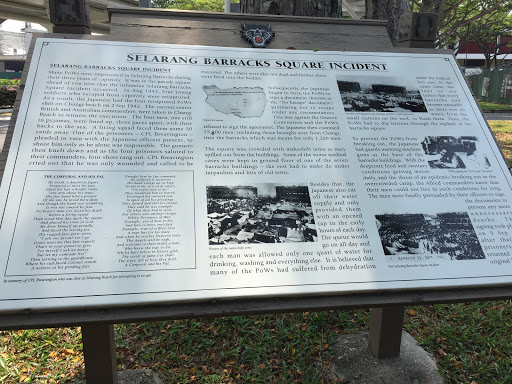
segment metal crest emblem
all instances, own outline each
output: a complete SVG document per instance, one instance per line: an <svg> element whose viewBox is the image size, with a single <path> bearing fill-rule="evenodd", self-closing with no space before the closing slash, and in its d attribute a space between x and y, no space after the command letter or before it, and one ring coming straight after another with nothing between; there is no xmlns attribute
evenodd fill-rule
<svg viewBox="0 0 512 384"><path fill-rule="evenodd" d="M265 48L267 44L270 40L275 35L271 28L271 24L265 25L251 25L242 23L242 29L241 33L243 37L247 40L251 42L252 46L256 48Z"/></svg>

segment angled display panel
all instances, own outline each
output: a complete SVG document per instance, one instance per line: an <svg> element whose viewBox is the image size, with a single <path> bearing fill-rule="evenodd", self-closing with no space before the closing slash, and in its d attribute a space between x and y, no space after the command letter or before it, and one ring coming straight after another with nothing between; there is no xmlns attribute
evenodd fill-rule
<svg viewBox="0 0 512 384"><path fill-rule="evenodd" d="M323 52L240 49L74 40L39 39L36 44L0 193L1 226L0 233L0 311L45 310L150 303L169 303L223 298L262 297L481 286L509 284L512 273L509 253L512 245L511 182L509 171L452 56L436 54Z"/></svg>

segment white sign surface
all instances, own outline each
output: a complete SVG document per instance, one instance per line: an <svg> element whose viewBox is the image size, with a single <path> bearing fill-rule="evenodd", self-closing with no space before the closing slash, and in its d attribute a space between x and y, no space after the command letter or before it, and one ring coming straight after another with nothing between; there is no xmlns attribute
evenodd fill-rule
<svg viewBox="0 0 512 384"><path fill-rule="evenodd" d="M511 184L510 174L453 58L446 55L291 51L219 48L94 41L39 39L36 45L0 193L1 225L0 311L65 308L234 297L288 295L500 284L509 284L512 274L510 249L512 245Z"/></svg>

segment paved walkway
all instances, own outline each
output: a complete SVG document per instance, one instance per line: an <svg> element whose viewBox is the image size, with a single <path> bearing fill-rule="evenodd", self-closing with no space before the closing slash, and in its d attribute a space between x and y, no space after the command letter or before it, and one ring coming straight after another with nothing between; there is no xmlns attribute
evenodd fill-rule
<svg viewBox="0 0 512 384"><path fill-rule="evenodd" d="M484 118L485 116L486 120L503 120L508 121L512 120L512 112L506 112L504 113L500 112L498 113L484 113Z"/></svg>
<svg viewBox="0 0 512 384"><path fill-rule="evenodd" d="M4 110L0 109L0 151L2 150L5 139L5 135L6 135L9 123L11 117L11 113L9 113L13 110Z"/></svg>
<svg viewBox="0 0 512 384"><path fill-rule="evenodd" d="M7 126L4 127L0 127L0 153L1 151L2 150L5 139L5 138L7 131Z"/></svg>

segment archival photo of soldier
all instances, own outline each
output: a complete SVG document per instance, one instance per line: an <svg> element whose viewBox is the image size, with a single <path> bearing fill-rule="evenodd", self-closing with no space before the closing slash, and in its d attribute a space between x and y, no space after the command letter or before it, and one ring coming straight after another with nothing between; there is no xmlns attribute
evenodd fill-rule
<svg viewBox="0 0 512 384"><path fill-rule="evenodd" d="M428 112L416 83L408 80L387 76L362 76L352 77L337 76L337 83L345 112L393 112L397 113Z"/></svg>
<svg viewBox="0 0 512 384"><path fill-rule="evenodd" d="M450 136L427 136L421 143L423 149L430 167L434 169L457 169L484 170L492 167L487 156L482 150L481 146L477 137L473 136L462 136L458 137Z"/></svg>
<svg viewBox="0 0 512 384"><path fill-rule="evenodd" d="M317 231L309 191L307 185L301 185L266 183L258 183L260 184L231 186L225 185L214 185L206 187L207 200L208 236L210 245L232 244L285 243L317 242Z"/></svg>
<svg viewBox="0 0 512 384"><path fill-rule="evenodd" d="M375 219L383 250L385 255L422 255L424 259L447 260L467 260L486 259L471 221L467 212L445 212L441 213L390 214L376 215ZM402 258L394 258L393 261L398 261ZM405 256L402 260L408 260Z"/></svg>

